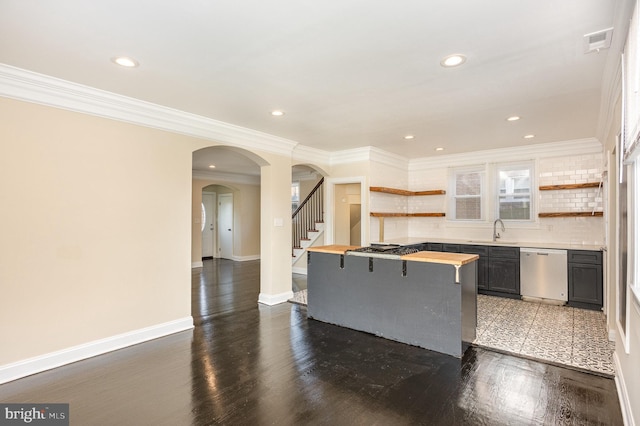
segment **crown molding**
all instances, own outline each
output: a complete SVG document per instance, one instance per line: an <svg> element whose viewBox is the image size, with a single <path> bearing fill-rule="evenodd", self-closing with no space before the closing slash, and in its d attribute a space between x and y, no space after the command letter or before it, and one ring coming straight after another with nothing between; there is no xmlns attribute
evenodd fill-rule
<svg viewBox="0 0 640 426"><path fill-rule="evenodd" d="M298 143L293 141L265 133L147 102L26 70L0 63L0 96L54 107L162 130L210 140L250 150L264 151L276 154L289 156Z"/></svg>
<svg viewBox="0 0 640 426"><path fill-rule="evenodd" d="M303 164L312 164L320 166L329 165L331 162L331 153L320 149L313 148L303 145L298 144L295 148L292 154L292 158L294 165Z"/></svg>
<svg viewBox="0 0 640 426"><path fill-rule="evenodd" d="M333 165L345 164L359 162L364 162L370 160L370 149L373 148L369 146L365 147L351 149L333 152L330 153L330 163L333 167Z"/></svg>
<svg viewBox="0 0 640 426"><path fill-rule="evenodd" d="M408 159L399 155L394 154L372 146L339 151L331 153L331 165L345 164L357 162L372 161L394 167L399 169L406 170L409 163Z"/></svg>
<svg viewBox="0 0 640 426"><path fill-rule="evenodd" d="M379 148L371 147L370 154L370 159L375 162L396 168L402 170L407 171L409 163L409 159L405 157L385 151Z"/></svg>
<svg viewBox="0 0 640 426"><path fill-rule="evenodd" d="M193 178L212 182L213 183L227 183L236 184L261 185L261 176L219 172L212 172L195 170L191 173Z"/></svg>
<svg viewBox="0 0 640 426"><path fill-rule="evenodd" d="M435 168L440 168L444 164L451 167L485 163L493 163L505 161L563 156L582 154L586 154L603 153L603 145L595 138L583 139L559 142L536 144L511 148L503 148L466 153L432 157L427 157L409 161L409 171L416 171Z"/></svg>
<svg viewBox="0 0 640 426"><path fill-rule="evenodd" d="M615 113L615 106L621 95L622 83L621 55L624 49L626 42L630 24L630 17L632 16L636 0L622 0L616 3L614 14L614 31L609 53L606 61L602 79L602 88L599 117L596 136L602 141L605 141L610 132L616 118Z"/></svg>

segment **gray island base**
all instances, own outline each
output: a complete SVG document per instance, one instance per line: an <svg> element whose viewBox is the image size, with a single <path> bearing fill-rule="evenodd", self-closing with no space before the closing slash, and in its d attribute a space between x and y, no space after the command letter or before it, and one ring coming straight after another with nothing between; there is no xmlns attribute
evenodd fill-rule
<svg viewBox="0 0 640 426"><path fill-rule="evenodd" d="M308 270L307 285L308 289L307 312L309 318L373 334L385 338L451 355L460 358L471 342L475 339L477 316L476 296L477 276L476 255L428 252L421 252L392 259L379 258L344 254L350 246L325 246L310 248L308 255Z"/></svg>

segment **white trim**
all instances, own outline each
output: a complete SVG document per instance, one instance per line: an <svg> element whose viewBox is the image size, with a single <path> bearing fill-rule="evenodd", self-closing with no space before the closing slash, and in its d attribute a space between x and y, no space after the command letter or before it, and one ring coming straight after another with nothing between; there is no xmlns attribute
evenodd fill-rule
<svg viewBox="0 0 640 426"><path fill-rule="evenodd" d="M603 146L597 139L591 138L585 139L528 145L520 147L501 148L488 150L442 156L420 158L409 161L409 172L427 170L434 168L441 168L443 164L452 167L486 163L521 161L527 159L543 158L581 154L590 154L603 153Z"/></svg>
<svg viewBox="0 0 640 426"><path fill-rule="evenodd" d="M636 424L633 415L632 407L627 388L621 369L620 361L616 352L614 352L613 357L615 376L614 380L615 382L620 404L623 420L623 424L626 426L635 426Z"/></svg>
<svg viewBox="0 0 640 426"><path fill-rule="evenodd" d="M260 260L261 259L260 254L256 254L258 255L240 256L235 256L235 254L232 258L232 260L241 262L246 261Z"/></svg>
<svg viewBox="0 0 640 426"><path fill-rule="evenodd" d="M0 366L0 384L8 382L65 365L151 340L194 328L193 318L189 316L176 320L136 330L75 346L47 354Z"/></svg>
<svg viewBox="0 0 640 426"><path fill-rule="evenodd" d="M273 295L267 294L261 292L258 301L259 303L271 306L282 303L286 302L293 297L293 291L289 291L282 293Z"/></svg>
<svg viewBox="0 0 640 426"><path fill-rule="evenodd" d="M199 268L203 267L203 262L201 261L195 261L197 262L192 262L191 266L192 270L194 268Z"/></svg>
<svg viewBox="0 0 640 426"><path fill-rule="evenodd" d="M331 161L331 153L323 150L302 145L297 145L294 150L292 154L292 159L294 163L308 163L324 165L329 165Z"/></svg>
<svg viewBox="0 0 640 426"><path fill-rule="evenodd" d="M330 154L330 165L347 164L358 162L373 161L400 169L406 171L408 167L409 162L407 158L372 146L368 146L364 147L334 152Z"/></svg>
<svg viewBox="0 0 640 426"><path fill-rule="evenodd" d="M326 245L334 244L335 238L335 185L340 184L360 184L361 214L361 245L368 245L370 241L369 190L367 183L367 179L364 175L359 177L327 178L325 180L326 187L325 192L325 215L324 236Z"/></svg>
<svg viewBox="0 0 640 426"><path fill-rule="evenodd" d="M93 115L200 138L252 150L264 151L289 156L298 143L287 139L205 117L105 91L41 74L6 65L0 63L0 96L11 98Z"/></svg>

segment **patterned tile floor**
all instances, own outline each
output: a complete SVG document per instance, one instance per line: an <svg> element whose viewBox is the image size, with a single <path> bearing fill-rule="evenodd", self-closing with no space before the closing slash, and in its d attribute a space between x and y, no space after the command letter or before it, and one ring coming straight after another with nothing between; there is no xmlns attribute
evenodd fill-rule
<svg viewBox="0 0 640 426"><path fill-rule="evenodd" d="M542 304L506 298L478 295L478 319L475 345L519 356L590 372L609 377L614 375L612 356L614 349L614 343L608 341L604 314L600 312L561 306ZM290 302L302 305L307 305L307 290L295 292Z"/></svg>
<svg viewBox="0 0 640 426"><path fill-rule="evenodd" d="M478 321L475 345L542 361L562 365L611 377L614 373L612 358L615 343L608 341L605 318L602 312L559 306L535 303L512 299L478 295Z"/></svg>

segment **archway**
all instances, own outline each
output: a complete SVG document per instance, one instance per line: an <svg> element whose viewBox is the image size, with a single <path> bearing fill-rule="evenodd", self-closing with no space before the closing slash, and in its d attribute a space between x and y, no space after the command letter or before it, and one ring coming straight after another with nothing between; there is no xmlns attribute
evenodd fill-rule
<svg viewBox="0 0 640 426"><path fill-rule="evenodd" d="M232 201L231 224L224 229L230 229L231 251L223 256L238 261L260 259L260 167L254 160L254 154L235 148L219 146L214 146L198 150L193 153L192 172L192 207L193 213L192 234L192 267L202 266L202 259L207 251L203 249L203 238L207 238L208 227L212 227L214 232L213 236L211 257L219 257L222 248L218 224L219 216L217 211L220 201L219 195L227 194ZM214 223L209 222L203 230L202 215L202 206L207 197L203 197L203 192L213 195L215 199Z"/></svg>
<svg viewBox="0 0 640 426"><path fill-rule="evenodd" d="M217 183L232 187L239 190L234 195L234 217L236 229L234 236L234 260L238 261L260 259L260 293L257 302L270 305L286 302L293 294L291 290L291 228L289 200L290 196L290 178L291 157L280 154L264 153L258 154L239 148L228 146L206 146L193 151L192 208L193 215L192 232L192 267L201 266L201 189L207 185ZM253 194L248 199L242 195Z"/></svg>

